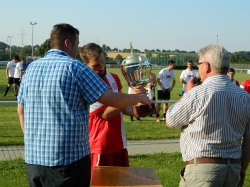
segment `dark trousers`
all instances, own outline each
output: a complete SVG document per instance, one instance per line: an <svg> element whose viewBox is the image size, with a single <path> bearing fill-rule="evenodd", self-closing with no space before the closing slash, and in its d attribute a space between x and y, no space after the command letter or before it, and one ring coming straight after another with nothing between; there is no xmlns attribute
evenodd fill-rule
<svg viewBox="0 0 250 187"><path fill-rule="evenodd" d="M76 187L89 187L90 183L90 155L88 155L83 158L69 165L63 166L59 166L51 167L36 165L27 164L28 174L28 178L30 187L67 187L71 186Z"/></svg>

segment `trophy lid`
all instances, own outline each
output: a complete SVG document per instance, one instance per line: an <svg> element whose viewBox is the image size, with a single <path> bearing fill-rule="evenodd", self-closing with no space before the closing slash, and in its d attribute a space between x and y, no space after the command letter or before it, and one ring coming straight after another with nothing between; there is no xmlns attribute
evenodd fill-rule
<svg viewBox="0 0 250 187"><path fill-rule="evenodd" d="M147 58L144 56L138 54L134 54L133 51L133 49L132 42L130 42L131 55L126 57L123 61L122 60L121 66L125 66L134 64L138 64L142 63L146 65L150 65L150 63L149 63Z"/></svg>
<svg viewBox="0 0 250 187"><path fill-rule="evenodd" d="M147 58L138 54L134 54L133 51L132 43L130 42L131 53L132 54L122 61L121 66L121 70L123 75L128 83L129 87L130 86L140 85L144 87L149 81L149 77L151 69L151 65L147 59Z"/></svg>

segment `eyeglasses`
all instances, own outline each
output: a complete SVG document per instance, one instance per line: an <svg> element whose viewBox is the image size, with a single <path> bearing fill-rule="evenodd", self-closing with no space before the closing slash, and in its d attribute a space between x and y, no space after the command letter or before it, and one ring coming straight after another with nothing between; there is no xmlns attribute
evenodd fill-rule
<svg viewBox="0 0 250 187"><path fill-rule="evenodd" d="M197 65L198 66L204 63L205 62L197 62L196 66Z"/></svg>

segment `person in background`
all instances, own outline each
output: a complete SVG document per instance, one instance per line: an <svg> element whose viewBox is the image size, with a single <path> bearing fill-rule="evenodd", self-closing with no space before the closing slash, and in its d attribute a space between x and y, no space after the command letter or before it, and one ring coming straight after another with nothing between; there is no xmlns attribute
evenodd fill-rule
<svg viewBox="0 0 250 187"><path fill-rule="evenodd" d="M153 96L152 100L155 100L155 89L157 85L157 81L156 76L152 71L152 67L150 70L149 80L150 86L149 88L152 89L147 91L151 92L151 96L152 94ZM153 117L153 115L148 115L151 117Z"/></svg>
<svg viewBox="0 0 250 187"><path fill-rule="evenodd" d="M181 94L178 95L181 96L182 96L186 89L186 84L193 76L194 78L196 74L196 70L193 70L193 62L192 60L188 60L187 63L187 69L182 71L181 75L180 76L180 81L183 85L183 89Z"/></svg>
<svg viewBox="0 0 250 187"><path fill-rule="evenodd" d="M6 96L12 84L16 84L14 82L14 77L16 66L16 65L19 61L19 57L18 55L14 55L13 60L8 62L8 63L6 67L6 79L8 79L8 84L5 91L4 97ZM15 99L17 94L17 89L15 85L14 88L14 93Z"/></svg>
<svg viewBox="0 0 250 187"><path fill-rule="evenodd" d="M129 86L128 87L128 94L131 94L134 90L135 89ZM130 121L134 121L133 117L133 113L131 113L130 117ZM140 120L140 118L138 117L135 119Z"/></svg>
<svg viewBox="0 0 250 187"><path fill-rule="evenodd" d="M132 107L122 108L116 108L109 106L97 102L91 105L90 104L90 108L89 121L90 121L89 128L89 137L91 157L91 176L95 166L114 166L129 167L128 151L127 150L126 135L123 120L123 114L130 116L132 115ZM95 72L109 87L113 92L122 92L122 86L119 78L115 73L107 72L105 59L102 48L98 45L94 43L89 43L81 48L80 52L80 56L83 62ZM146 90L134 88L131 94L141 94L146 93Z"/></svg>
<svg viewBox="0 0 250 187"><path fill-rule="evenodd" d="M148 96L150 100L155 100L154 90L153 89L153 85L150 83L148 83L145 87L145 88L147 91L147 96Z"/></svg>
<svg viewBox="0 0 250 187"><path fill-rule="evenodd" d="M22 66L23 70L22 68L22 74L25 72L28 66L27 62L26 64L26 59L24 58L22 58L21 63L22 61Z"/></svg>
<svg viewBox="0 0 250 187"><path fill-rule="evenodd" d="M234 85L240 86L238 81L234 79L235 74L235 70L233 68L229 68L229 70L227 74L231 81Z"/></svg>
<svg viewBox="0 0 250 187"><path fill-rule="evenodd" d="M174 71L173 70L175 66L175 61L169 59L167 68L162 69L159 73L158 76L157 80L158 86L158 100L162 100L167 101L170 99L170 93L174 87L176 82L176 76ZM161 103L157 103L157 109L156 107L157 112L156 117L156 122L160 122L159 115L160 111ZM163 104L163 120L165 120L165 116L168 109L168 104L167 102ZM172 85L171 83L172 81Z"/></svg>
<svg viewBox="0 0 250 187"><path fill-rule="evenodd" d="M152 67L150 70L149 81L151 90L153 90L154 94L154 98L153 96L152 100L155 100L155 89L157 85L157 81L156 76L152 71Z"/></svg>
<svg viewBox="0 0 250 187"><path fill-rule="evenodd" d="M16 90L15 95L15 100L17 100L18 90L20 86L20 82L22 77L22 67L23 69L22 64L19 60L16 64L14 75L14 90Z"/></svg>
<svg viewBox="0 0 250 187"><path fill-rule="evenodd" d="M89 187L90 183L90 156L88 120L89 114L89 106L97 101L107 106L111 106L117 108L126 108L140 102L146 104L151 108L151 104L147 96L136 94L131 95L113 92L103 81L100 77L87 66L80 61L75 59L78 53L79 37L79 31L68 23L55 24L50 35L50 41L51 49L46 53L44 57L32 62L26 70L21 82L18 97L18 111L21 128L24 134L25 163L27 164L29 186L36 187L68 186L81 187Z"/></svg>
<svg viewBox="0 0 250 187"><path fill-rule="evenodd" d="M189 186L195 187L202 186L233 187L242 187L243 185L250 159L250 95L238 87L232 84L227 75L228 70L230 66L230 53L221 45L211 44L199 50L198 54L199 58L197 65L202 84L198 86L194 83L194 78L191 78L186 85L186 92L180 100L169 108L166 115L166 125L170 128L181 128L180 146L183 160L187 164L181 171L181 176L180 187Z"/></svg>

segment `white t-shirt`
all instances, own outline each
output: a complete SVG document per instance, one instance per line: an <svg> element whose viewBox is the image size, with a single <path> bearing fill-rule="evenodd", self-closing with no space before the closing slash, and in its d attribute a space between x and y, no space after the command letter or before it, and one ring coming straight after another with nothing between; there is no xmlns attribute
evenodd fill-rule
<svg viewBox="0 0 250 187"><path fill-rule="evenodd" d="M171 84L172 80L176 78L175 72L172 70L168 71L170 70L167 70L167 68L162 69L159 73L158 76L158 79L159 77L161 83L165 89L167 89L171 87ZM162 90L163 89L159 86L158 85L158 90Z"/></svg>
<svg viewBox="0 0 250 187"><path fill-rule="evenodd" d="M14 78L20 78L21 71L23 68L22 64L23 63L20 62L16 63L16 64L14 76Z"/></svg>
<svg viewBox="0 0 250 187"><path fill-rule="evenodd" d="M180 76L180 78L184 80L186 82L188 82L193 76L194 78L197 72L195 71L197 70L192 70L186 69L187 70L183 70ZM183 84L183 91L187 90L186 89L186 84Z"/></svg>
<svg viewBox="0 0 250 187"><path fill-rule="evenodd" d="M15 70L16 66L16 63L14 61L10 61L9 63L8 61L7 67L9 70L9 75L8 73L9 77L14 77Z"/></svg>
<svg viewBox="0 0 250 187"><path fill-rule="evenodd" d="M150 88L144 88L147 89L147 97L151 100L154 98L155 94L154 95L154 90L153 90Z"/></svg>

